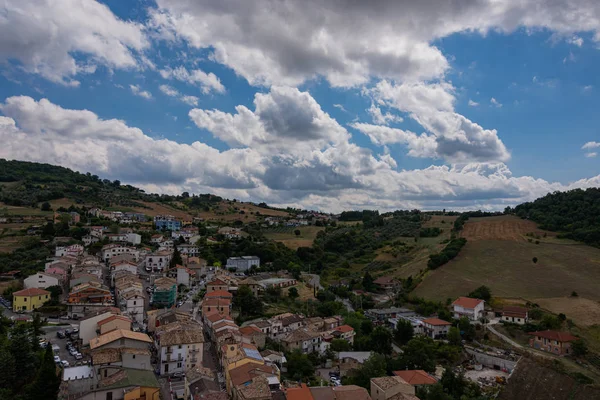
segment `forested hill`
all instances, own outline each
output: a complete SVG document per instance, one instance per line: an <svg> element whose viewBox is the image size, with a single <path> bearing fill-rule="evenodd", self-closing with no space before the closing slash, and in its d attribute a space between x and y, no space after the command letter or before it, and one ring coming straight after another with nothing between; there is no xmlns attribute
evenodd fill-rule
<svg viewBox="0 0 600 400"><path fill-rule="evenodd" d="M0 201L6 204L16 206L35 206L39 203L55 199L68 198L77 203L86 203L101 206L108 206L114 204L136 206L138 201L156 201L155 196L149 195L139 189L129 185L121 185L119 181L110 181L89 173L83 174L63 167L46 164L0 159Z"/></svg>
<svg viewBox="0 0 600 400"><path fill-rule="evenodd" d="M600 248L600 188L590 188L585 190L577 189L565 192L554 192L532 202L528 202L515 207L514 212L518 217L530 219L538 223L542 229L560 232L564 237L573 239Z"/></svg>

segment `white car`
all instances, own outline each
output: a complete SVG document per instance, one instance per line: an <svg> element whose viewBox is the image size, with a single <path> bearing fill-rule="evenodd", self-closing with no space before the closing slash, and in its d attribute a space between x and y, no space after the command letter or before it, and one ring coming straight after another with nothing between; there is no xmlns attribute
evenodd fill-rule
<svg viewBox="0 0 600 400"><path fill-rule="evenodd" d="M83 357L81 353L77 352L74 357L75 357L76 360L81 360Z"/></svg>
<svg viewBox="0 0 600 400"><path fill-rule="evenodd" d="M54 361L56 364L60 364L61 362L60 357L58 356L54 356Z"/></svg>
<svg viewBox="0 0 600 400"><path fill-rule="evenodd" d="M69 367L70 365L68 361L66 360L62 360L61 363L63 367Z"/></svg>

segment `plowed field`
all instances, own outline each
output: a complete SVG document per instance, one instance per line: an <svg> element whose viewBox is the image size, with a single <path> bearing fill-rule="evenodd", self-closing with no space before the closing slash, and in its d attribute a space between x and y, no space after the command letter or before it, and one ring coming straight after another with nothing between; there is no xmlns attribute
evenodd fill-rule
<svg viewBox="0 0 600 400"><path fill-rule="evenodd" d="M555 236L554 233L540 230L534 222L528 220L524 220L514 216L501 216L495 217L472 218L467 221L460 235L470 241L481 240L498 240L523 241L527 241L526 233L532 233L539 236Z"/></svg>

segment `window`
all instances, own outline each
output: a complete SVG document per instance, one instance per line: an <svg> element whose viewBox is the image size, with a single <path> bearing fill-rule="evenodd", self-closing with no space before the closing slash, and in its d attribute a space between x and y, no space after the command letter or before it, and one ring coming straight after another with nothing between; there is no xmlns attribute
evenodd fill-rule
<svg viewBox="0 0 600 400"><path fill-rule="evenodd" d="M134 301L134 307L136 305L136 301Z"/></svg>
<svg viewBox="0 0 600 400"><path fill-rule="evenodd" d="M177 368L181 368L182 367L182 363L180 362L177 363Z"/></svg>
<svg viewBox="0 0 600 400"><path fill-rule="evenodd" d="M180 343L178 346L178 349L181 349L182 347L182 346Z"/></svg>
<svg viewBox="0 0 600 400"><path fill-rule="evenodd" d="M111 400L113 399L112 392L107 392L106 395L106 400Z"/></svg>
<svg viewBox="0 0 600 400"><path fill-rule="evenodd" d="M133 353L132 358L135 359L136 357L135 353L134 355Z"/></svg>

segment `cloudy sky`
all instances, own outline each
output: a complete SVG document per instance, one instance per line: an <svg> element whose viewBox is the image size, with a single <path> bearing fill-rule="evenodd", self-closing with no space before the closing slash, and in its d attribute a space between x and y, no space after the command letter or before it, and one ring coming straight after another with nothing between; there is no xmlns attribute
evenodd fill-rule
<svg viewBox="0 0 600 400"><path fill-rule="evenodd" d="M141 186L147 190L164 193L213 193L233 198L338 212L344 209L500 209L559 190L600 185L600 74L600 3L595 0L461 0L457 1L261 0L158 0L154 1L32 0L0 0L0 158L52 163Z"/></svg>

